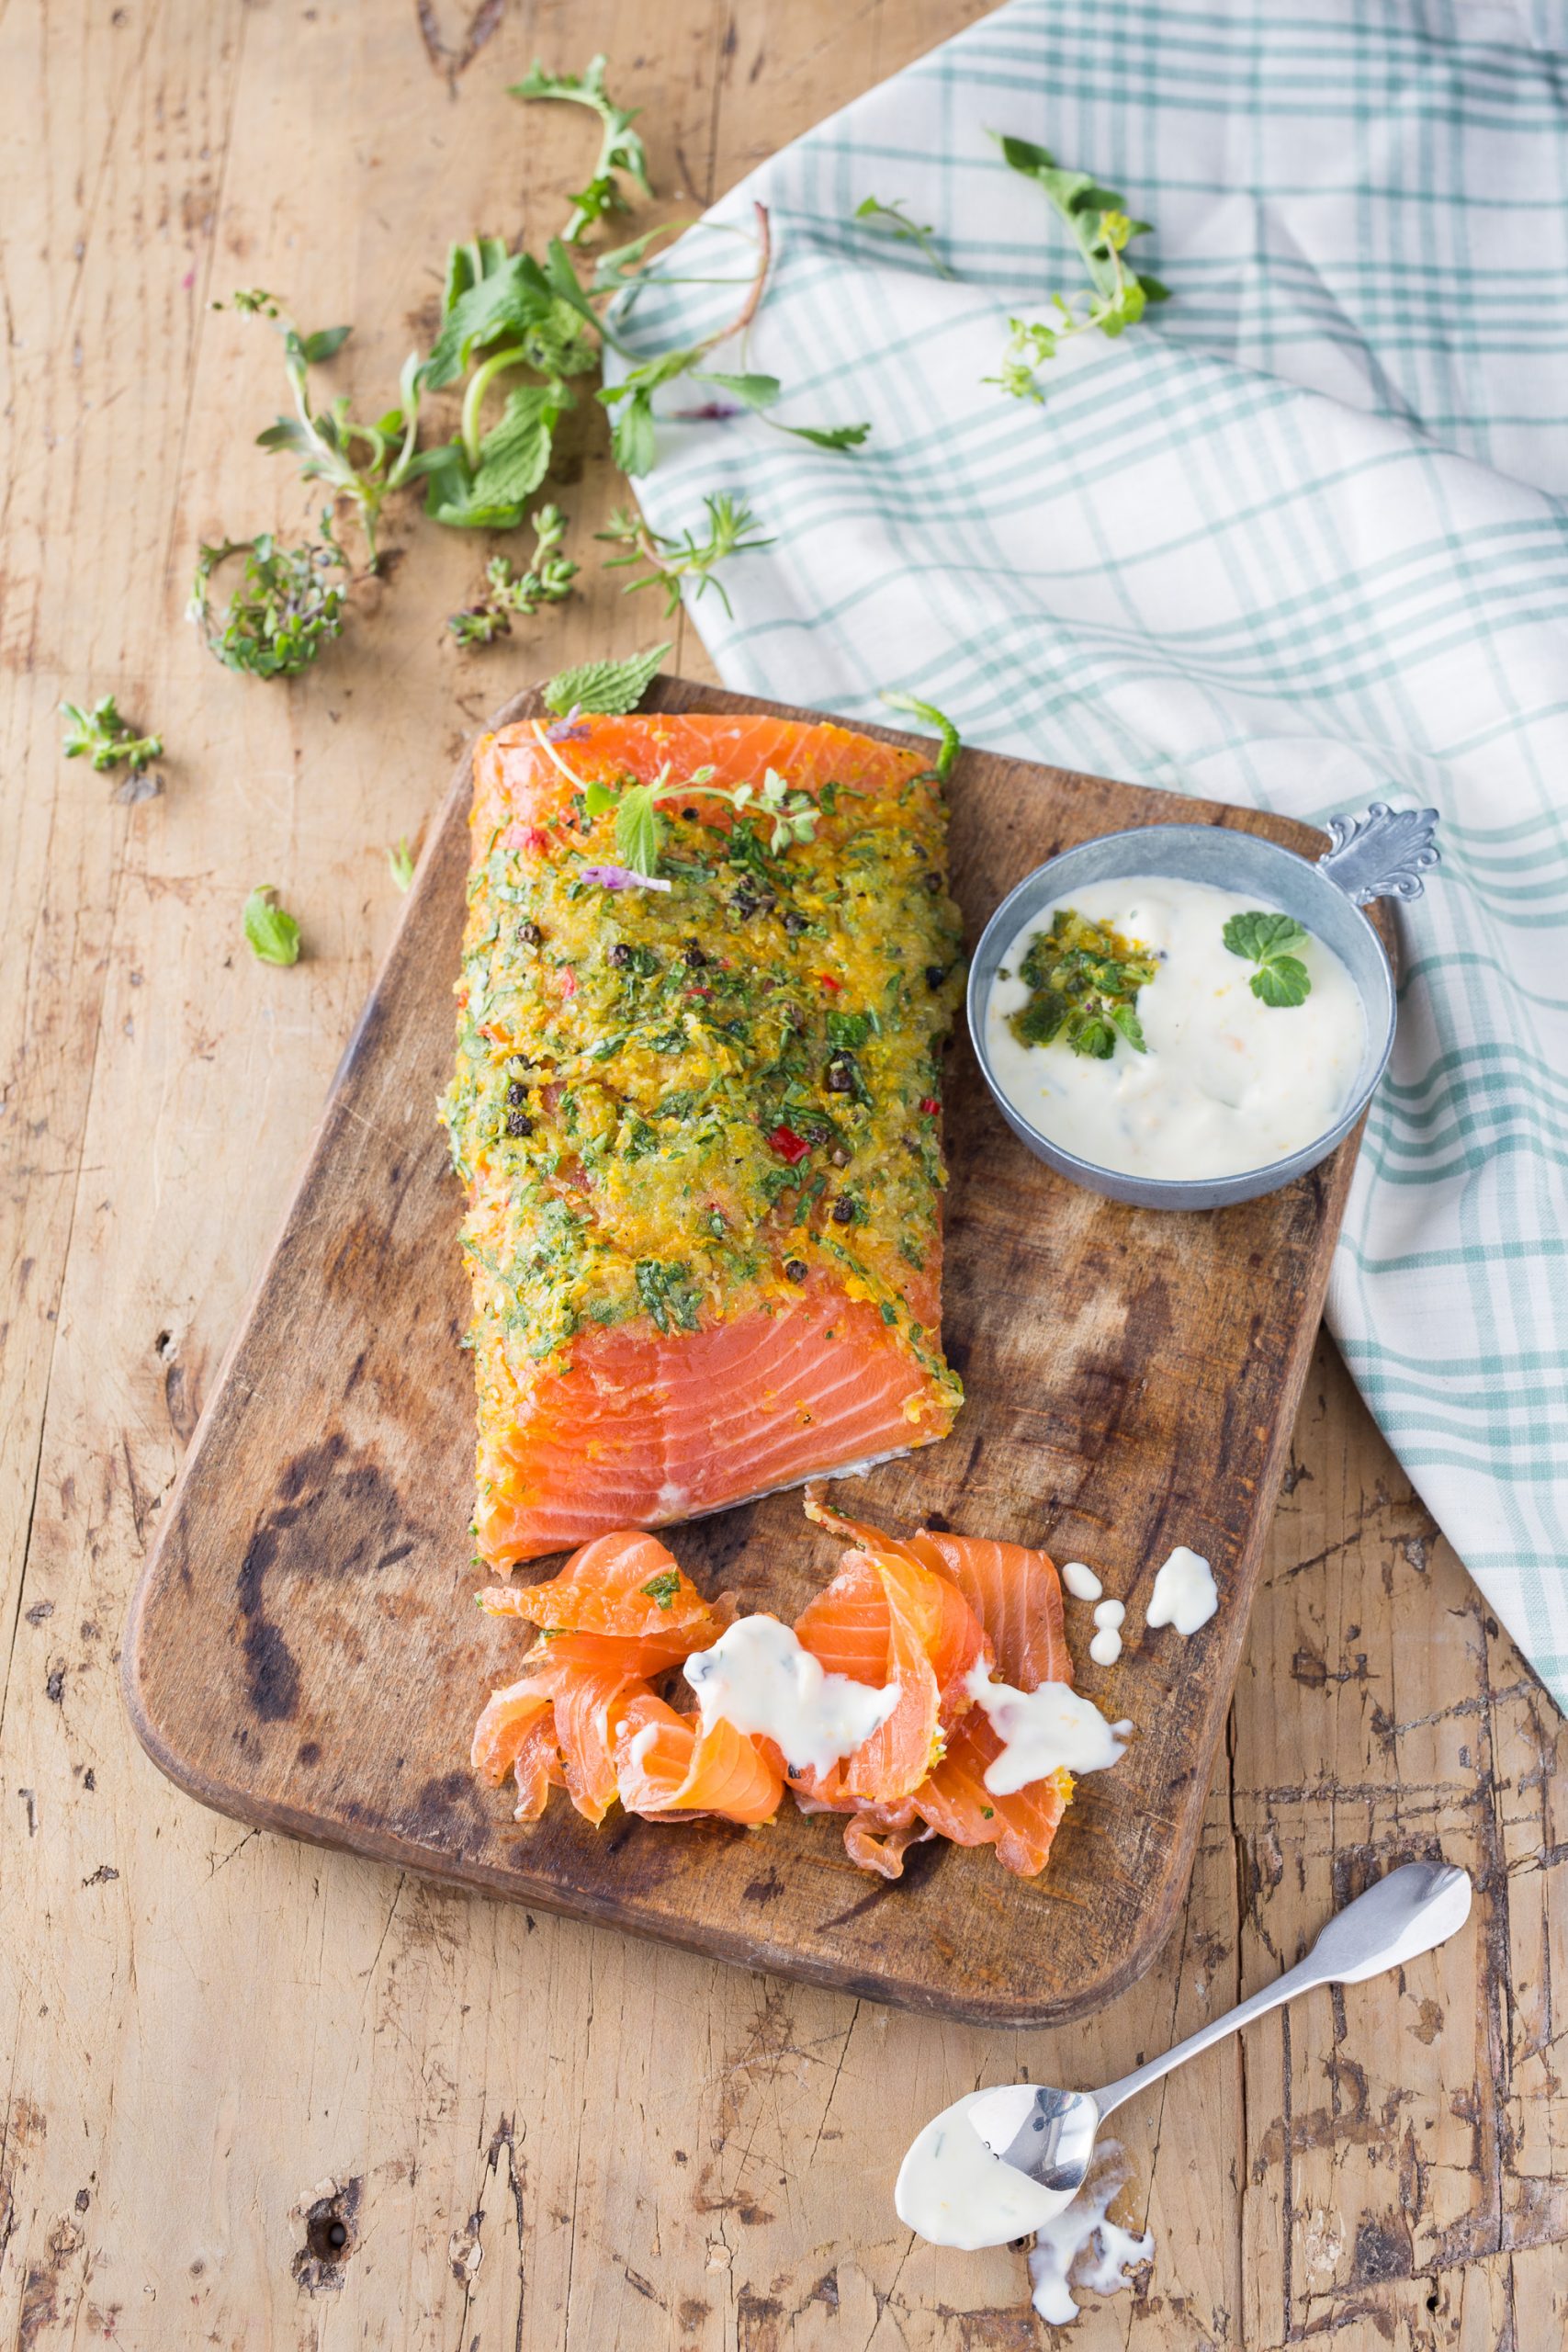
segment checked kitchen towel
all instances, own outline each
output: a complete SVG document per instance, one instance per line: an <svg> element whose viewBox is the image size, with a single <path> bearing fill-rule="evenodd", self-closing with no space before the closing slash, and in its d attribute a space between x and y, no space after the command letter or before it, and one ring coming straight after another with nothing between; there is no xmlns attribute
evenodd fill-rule
<svg viewBox="0 0 1568 2352"><path fill-rule="evenodd" d="M775 545L731 561L693 616L731 687L876 718L884 687L940 704L973 742L1319 821L1379 798L1439 808L1444 865L1403 922L1405 964L1395 1061L1373 1107L1329 1296L1331 1328L1381 1427L1454 1545L1561 1704L1568 1701L1568 30L1555 7L1509 0L1014 0L768 162L673 247L660 272L746 278L755 198L771 209L776 260L745 355L730 344L712 364L781 377L780 422L873 426L858 453L824 453L751 417L660 422L659 467L637 488L655 529L702 529L705 492L746 498ZM990 130L1019 133L1117 189L1156 232L1134 249L1173 298L1116 342L1084 334L1041 368L1039 403L996 388L1011 314L1036 318L1084 272L1042 192L1003 165ZM734 311L735 288L682 283L640 293L623 329L642 352L694 340ZM866 197L904 204L953 273L853 216Z"/></svg>

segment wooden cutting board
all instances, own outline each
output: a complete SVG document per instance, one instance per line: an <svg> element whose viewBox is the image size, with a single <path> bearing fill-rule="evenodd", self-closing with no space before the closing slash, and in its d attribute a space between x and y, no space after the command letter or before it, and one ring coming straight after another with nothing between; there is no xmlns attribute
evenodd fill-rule
<svg viewBox="0 0 1568 2352"><path fill-rule="evenodd" d="M970 2020L1060 2022L1102 2003L1148 1967L1182 1898L1359 1139L1275 1197L1201 1216L1128 1210L1056 1179L1006 1131L961 1038L952 1050L944 1340L968 1398L949 1440L836 1489L845 1509L900 1532L919 1523L1028 1542L1089 1563L1127 1606L1123 1656L1110 1670L1089 1661L1089 1610L1066 1603L1080 1689L1138 1734L1116 1770L1083 1779L1041 1881L1011 1879L988 1851L917 1846L892 1886L851 1866L837 1822L784 1809L772 1828L655 1825L615 1815L596 1832L557 1793L539 1824L514 1826L504 1792L478 1786L466 1762L471 1721L493 1684L513 1679L528 1633L479 1613L469 1536L473 1414L457 1231L463 1206L433 1110L450 1062L468 850L466 757L432 834L389 959L345 1054L299 1191L196 1435L130 1611L122 1673L133 1724L154 1762L191 1795L245 1822L353 1850L471 1888L663 1937L728 1960ZM953 882L972 941L1001 895L1044 857L1089 835L1160 821L1214 821L1315 853L1322 838L1290 821L970 751L952 776ZM840 1547L807 1524L793 1492L675 1530L673 1548L701 1585L789 1617L833 1570ZM1180 1543L1212 1559L1222 1596L1218 1615L1191 1641L1143 1624L1155 1568ZM650 707L731 711L756 702L662 678ZM499 713L498 725L543 707L526 695Z"/></svg>

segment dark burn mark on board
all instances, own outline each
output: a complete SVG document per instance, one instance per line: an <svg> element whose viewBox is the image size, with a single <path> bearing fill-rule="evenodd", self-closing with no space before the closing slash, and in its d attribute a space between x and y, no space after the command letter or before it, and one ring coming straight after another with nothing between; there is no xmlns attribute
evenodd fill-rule
<svg viewBox="0 0 1568 2352"><path fill-rule="evenodd" d="M408 1520L397 1490L379 1464L367 1457L355 1458L343 1431L333 1431L317 1445L303 1449L286 1462L277 1479L277 1504L258 1522L235 1580L249 1706L260 1722L281 1722L294 1716L301 1696L299 1668L286 1636L268 1608L269 1589L278 1577L305 1576L317 1582L379 1572L410 1555L423 1532L407 1537Z"/></svg>

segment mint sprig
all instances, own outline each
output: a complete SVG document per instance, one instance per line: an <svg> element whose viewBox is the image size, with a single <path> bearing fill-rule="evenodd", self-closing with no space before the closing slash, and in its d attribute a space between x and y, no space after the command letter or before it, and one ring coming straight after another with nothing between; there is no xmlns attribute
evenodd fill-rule
<svg viewBox="0 0 1568 2352"><path fill-rule="evenodd" d="M671 647L668 641L621 660L600 660L569 668L550 679L543 691L545 703L550 710L563 717L576 710L594 715L623 716L638 706Z"/></svg>
<svg viewBox="0 0 1568 2352"><path fill-rule="evenodd" d="M1224 944L1230 952L1258 966L1249 983L1252 993L1267 1006L1282 1009L1300 1005L1311 992L1311 977L1296 951L1306 944L1310 935L1295 919L1284 913L1255 910L1230 917L1223 930Z"/></svg>

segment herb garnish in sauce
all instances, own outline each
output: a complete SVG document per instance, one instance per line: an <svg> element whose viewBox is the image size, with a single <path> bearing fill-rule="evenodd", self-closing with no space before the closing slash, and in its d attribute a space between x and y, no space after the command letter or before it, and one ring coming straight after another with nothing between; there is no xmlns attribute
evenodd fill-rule
<svg viewBox="0 0 1568 2352"><path fill-rule="evenodd" d="M1309 935L1303 926L1288 914L1258 910L1234 916L1224 925L1224 944L1232 953L1258 965L1249 983L1253 994L1267 1006L1284 1009L1300 1005L1311 992L1311 977L1296 951L1306 944Z"/></svg>
<svg viewBox="0 0 1568 2352"><path fill-rule="evenodd" d="M1138 991L1156 978L1156 963L1108 925L1088 921L1069 907L1055 912L1049 930L1034 935L1019 970L1032 994L1011 1020L1012 1032L1025 1046L1048 1045L1060 1037L1073 1051L1095 1058L1111 1059L1119 1034L1137 1053L1148 1050L1135 1010Z"/></svg>

